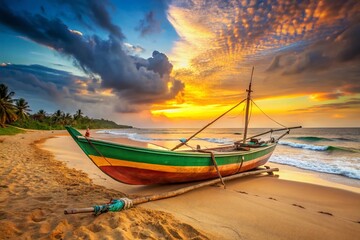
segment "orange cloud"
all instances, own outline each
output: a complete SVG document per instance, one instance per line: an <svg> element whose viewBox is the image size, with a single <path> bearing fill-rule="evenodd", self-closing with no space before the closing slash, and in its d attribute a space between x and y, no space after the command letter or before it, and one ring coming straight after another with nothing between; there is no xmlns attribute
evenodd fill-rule
<svg viewBox="0 0 360 240"><path fill-rule="evenodd" d="M208 1L200 0L189 3L175 0L170 5L168 11L168 18L181 38L176 41L169 57L174 65L173 76L186 84L181 104L173 103L168 103L171 107L156 105L153 114L161 114L171 117L186 115L186 107L197 111L199 106L219 104L223 106L231 106L238 99L244 96L244 90L249 80L251 66L257 63L255 74L256 92L255 97L265 99L266 107L276 114L293 108L312 111L316 108L308 109L305 104L313 105L315 100L319 103L330 100L337 100L346 94L354 94L354 90L350 93L352 87L344 87L340 86L351 80L343 80L339 86L338 81L340 74L335 67L319 74L305 74L310 69L325 68L321 61L328 58L328 53L323 51L325 47L313 52L304 50L310 45L324 40L324 38L339 35L360 12L360 6L358 1L311 1L307 2L277 1L231 1L227 2L212 0ZM277 57L269 68L274 70L281 69L282 73L268 71L262 72L269 65L271 57L283 52L288 53ZM270 97L278 94L283 101L289 101L287 106ZM270 103L274 103L283 108L273 109Z"/></svg>

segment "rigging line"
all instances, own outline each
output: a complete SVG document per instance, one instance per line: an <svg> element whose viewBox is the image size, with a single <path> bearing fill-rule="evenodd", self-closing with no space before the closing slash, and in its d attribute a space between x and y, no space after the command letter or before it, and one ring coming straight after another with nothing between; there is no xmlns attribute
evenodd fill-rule
<svg viewBox="0 0 360 240"><path fill-rule="evenodd" d="M237 107L245 101L247 100L245 99L241 101L221 115L198 131L184 141L183 141L179 144L170 150L173 151L177 149L185 144L194 137L202 131L218 120L232 110Z"/></svg>
<svg viewBox="0 0 360 240"><path fill-rule="evenodd" d="M242 115L243 115L244 111L245 111L246 105L244 105L243 109L240 111L242 112L240 112L234 116L228 116L227 119L233 119L237 118Z"/></svg>
<svg viewBox="0 0 360 240"><path fill-rule="evenodd" d="M243 115L243 113L245 110L245 105L241 112L240 111L237 115L233 116L228 116L227 119L231 119L238 118L238 117Z"/></svg>
<svg viewBox="0 0 360 240"><path fill-rule="evenodd" d="M248 121L248 125L249 125L252 115L252 109L253 107L252 102L253 104L252 99L249 100L251 101L250 108L250 115Z"/></svg>
<svg viewBox="0 0 360 240"><path fill-rule="evenodd" d="M109 162L105 156L92 144L89 138L85 136L85 138L88 142L90 146L94 148L96 152L102 156L105 160L106 162L110 164L110 166L112 166L111 162Z"/></svg>
<svg viewBox="0 0 360 240"><path fill-rule="evenodd" d="M285 128L288 128L286 126L280 123L273 119L264 112L253 100L251 100L258 109L266 116L271 120L281 126Z"/></svg>

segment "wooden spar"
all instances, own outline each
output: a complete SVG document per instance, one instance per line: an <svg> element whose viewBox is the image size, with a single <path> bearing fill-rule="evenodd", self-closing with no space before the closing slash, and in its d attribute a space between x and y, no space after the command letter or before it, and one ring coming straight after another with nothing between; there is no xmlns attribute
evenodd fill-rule
<svg viewBox="0 0 360 240"><path fill-rule="evenodd" d="M199 152L210 153L212 161L214 165L220 179L222 184L224 187L225 189L226 187L225 182L224 182L221 174L218 168L217 161L216 163L215 155L213 151L205 150L198 150Z"/></svg>
<svg viewBox="0 0 360 240"><path fill-rule="evenodd" d="M208 127L222 117L232 110L237 107L247 99L245 99L243 100L231 108L214 120L205 126L197 132L190 137L188 138L184 141L179 144L172 149L170 150L173 151L184 145L190 140L202 131Z"/></svg>
<svg viewBox="0 0 360 240"><path fill-rule="evenodd" d="M248 95L247 93L246 104L246 110L245 121L245 125L243 138L243 142L245 145L246 141L247 134L249 119L249 106L251 94L252 90L251 89L253 75L254 69L254 65L252 69L251 77L249 85L249 89L247 89Z"/></svg>
<svg viewBox="0 0 360 240"><path fill-rule="evenodd" d="M155 195L147 196L134 199L133 202L134 205L144 203L151 201L154 201L168 198L177 196L188 192L202 187L209 186L216 184L221 182L220 178L204 182L172 191ZM245 172L225 177L222 179L225 181L236 179L242 177L264 173L274 172L275 171L279 171L279 169L277 168L271 168L269 169L264 169L252 171Z"/></svg>
<svg viewBox="0 0 360 240"><path fill-rule="evenodd" d="M246 138L246 140L260 136L265 135L265 134L274 132L288 130L293 129L302 128L302 126L297 126L293 127L284 128L276 129L272 129L262 133L255 135L254 135L250 137ZM234 143L238 143L241 141L238 141Z"/></svg>
<svg viewBox="0 0 360 240"><path fill-rule="evenodd" d="M202 187L209 186L222 182L221 181L220 179L214 179L209 181L203 182L176 190L158 194L136 198L132 200L133 205L136 205L148 202L174 197L191 191ZM279 171L279 169L277 168L266 168L266 169L244 172L233 175L228 176L223 178L224 182L225 181L231 180L247 176L260 174L263 173L267 173L271 174L275 171ZM64 214L88 213L94 212L94 208L93 207L90 207L86 208L65 209Z"/></svg>

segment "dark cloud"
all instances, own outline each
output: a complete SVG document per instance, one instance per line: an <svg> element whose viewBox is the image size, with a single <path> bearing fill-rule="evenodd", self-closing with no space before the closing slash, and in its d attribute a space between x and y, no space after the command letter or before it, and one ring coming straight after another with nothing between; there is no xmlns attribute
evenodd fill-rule
<svg viewBox="0 0 360 240"><path fill-rule="evenodd" d="M294 54L293 51L284 52L280 55L275 56L266 71L271 71L280 70L284 74L298 74L302 72L308 71L312 72L320 70L324 70L332 66L349 61L354 61L360 63L360 21L354 23L342 32L325 40L319 41L310 46L305 50Z"/></svg>
<svg viewBox="0 0 360 240"><path fill-rule="evenodd" d="M155 18L155 14L154 11L149 11L151 12L146 13L144 19L142 19L140 20L138 25L135 29L140 32L141 36L144 36L156 33L159 33L161 29L160 26L160 22Z"/></svg>
<svg viewBox="0 0 360 240"><path fill-rule="evenodd" d="M342 91L346 93L351 94L355 93L356 94L360 93L360 83L359 81L355 81L355 82L350 83L341 88ZM357 78L358 80L358 77Z"/></svg>
<svg viewBox="0 0 360 240"><path fill-rule="evenodd" d="M360 18L359 18L356 24L352 25L336 38L333 43L333 46L329 46L331 47L335 47L336 45L336 57L338 61L348 61L356 59L359 59L360 55Z"/></svg>
<svg viewBox="0 0 360 240"><path fill-rule="evenodd" d="M266 70L267 71L272 71L278 69L280 66L280 55L276 55L273 59L270 65L269 66Z"/></svg>
<svg viewBox="0 0 360 240"><path fill-rule="evenodd" d="M169 75L171 73L173 66L169 61L166 55L157 51L154 51L151 58L149 58L146 60L139 58L137 60L136 64L137 68L144 67L157 73L162 77L165 75Z"/></svg>
<svg viewBox="0 0 360 240"><path fill-rule="evenodd" d="M97 0L56 0L61 4L65 4L69 6L75 14L79 21L84 22L84 16L102 28L107 30L114 36L120 39L124 39L125 37L120 28L120 27L112 23L110 16L106 8L111 4L106 0L99 1ZM87 27L91 24L86 23Z"/></svg>
<svg viewBox="0 0 360 240"><path fill-rule="evenodd" d="M82 77L72 75L68 72L54 69L46 67L39 65L25 65L9 64L0 67L0 80L8 85L12 89L18 91L30 92L35 93L39 97L41 97L51 101L60 102L64 97L68 97L76 93L76 89L75 84L76 80L82 81L86 81L86 79Z"/></svg>
<svg viewBox="0 0 360 240"><path fill-rule="evenodd" d="M39 65L32 65L2 64L0 67L0 83L5 83L10 89L16 93L15 98L23 97L28 101L31 108L34 112L40 109L44 109L49 112L59 108L67 112L74 112L79 108L86 112L88 116L99 118L113 113L114 111L112 102L118 101L116 96L102 94L100 87L100 83L95 79L91 79L87 77L77 76L69 72L59 70ZM100 108L101 111L95 110ZM93 91L90 89L98 89Z"/></svg>
<svg viewBox="0 0 360 240"><path fill-rule="evenodd" d="M72 31L58 18L52 19L48 19L41 15L19 14L15 13L5 5L0 5L0 22L18 32L28 38L38 43L54 49L64 55L73 58L75 64L95 79L97 75L101 77L101 87L106 89L111 88L122 99L121 103L136 104L149 104L164 101L174 98L184 88L184 84L177 80L169 76L173 66L170 64L166 55L155 51L152 58L146 59L130 56L124 51L123 43L117 34L114 36L111 32L108 39L104 40L95 35L88 37L80 35ZM76 4L81 5L83 1L77 1Z"/></svg>
<svg viewBox="0 0 360 240"><path fill-rule="evenodd" d="M290 111L295 112L301 112L316 111L320 111L327 110L334 111L334 109L340 110L341 109L350 109L348 108L355 109L359 109L360 107L360 99L350 99L349 101L337 103L332 103L316 105L308 108L304 108L292 110Z"/></svg>

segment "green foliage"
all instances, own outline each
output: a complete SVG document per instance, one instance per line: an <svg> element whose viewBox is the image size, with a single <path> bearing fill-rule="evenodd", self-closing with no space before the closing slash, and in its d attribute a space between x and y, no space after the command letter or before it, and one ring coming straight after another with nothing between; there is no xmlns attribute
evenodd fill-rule
<svg viewBox="0 0 360 240"><path fill-rule="evenodd" d="M14 107L13 102L14 101L12 98L15 93L13 92L9 92L8 87L4 84L0 84L0 127L5 127L5 124L10 123L16 120L17 118L15 105Z"/></svg>
<svg viewBox="0 0 360 240"><path fill-rule="evenodd" d="M24 131L15 127L11 126L7 126L9 127L1 128L0 129L0 135L14 135L19 133L23 133Z"/></svg>
<svg viewBox="0 0 360 240"><path fill-rule="evenodd" d="M18 119L27 119L29 115L30 110L31 111L27 101L23 98L21 98L15 101L16 105L15 104L16 110L16 112Z"/></svg>
<svg viewBox="0 0 360 240"><path fill-rule="evenodd" d="M88 127L92 129L108 129L113 128L111 129L124 128L131 128L131 126L119 125L112 121L103 119L92 119L87 117L87 116L79 118L75 120L69 113L65 114L59 110L52 115L42 115L38 113L32 115L27 119L22 119L15 122L12 124L15 126L28 129L51 130L60 130L65 129L65 125L71 125L78 129L85 129Z"/></svg>

